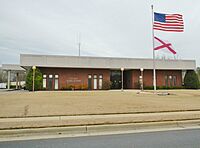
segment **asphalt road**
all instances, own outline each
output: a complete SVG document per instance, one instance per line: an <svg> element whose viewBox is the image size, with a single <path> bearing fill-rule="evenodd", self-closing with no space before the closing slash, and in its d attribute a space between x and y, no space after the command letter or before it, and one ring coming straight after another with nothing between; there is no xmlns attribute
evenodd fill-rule
<svg viewBox="0 0 200 148"><path fill-rule="evenodd" d="M36 140L14 141L4 142L0 142L0 148L200 148L200 129L189 129L187 130L168 131L156 132L141 133L129 134L112 135L100 136L89 136L85 137L65 138Z"/></svg>

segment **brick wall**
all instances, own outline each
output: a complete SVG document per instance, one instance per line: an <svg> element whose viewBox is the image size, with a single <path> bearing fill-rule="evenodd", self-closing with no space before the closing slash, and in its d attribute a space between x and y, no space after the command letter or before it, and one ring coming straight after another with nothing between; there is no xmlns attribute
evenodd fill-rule
<svg viewBox="0 0 200 148"><path fill-rule="evenodd" d="M97 79L99 75L103 75L103 80L110 80L110 70L106 69L86 69L68 68L46 68L40 67L40 69L42 73L47 75L47 87L48 85L48 76L52 74L53 76L58 75L59 77L58 81L59 85L58 89L63 89L61 88L67 87L71 85L78 87L80 86L85 87L89 86L88 85L88 76L89 74L92 75L92 89L93 87L93 76L96 75L97 75ZM53 82L52 87L53 89L54 83L54 79ZM97 88L99 88L98 83L97 84Z"/></svg>
<svg viewBox="0 0 200 148"><path fill-rule="evenodd" d="M168 79L168 83L170 83L169 77L172 76L176 76L176 86L182 86L182 71L180 70L157 70L156 73L157 86L166 86L165 78L167 75ZM153 84L153 70L144 70L143 72L143 76L144 86L152 86ZM139 81L139 77L141 74L140 70L133 70L132 73L132 88L137 88L137 84ZM170 86L170 84L167 85Z"/></svg>
<svg viewBox="0 0 200 148"><path fill-rule="evenodd" d="M71 68L48 68L40 67L40 69L42 73L47 75L47 87L48 85L48 76L53 74L53 78L56 74L57 75L59 76L58 81L58 89L61 89L70 85L72 85L77 86L75 87L82 86L87 87L88 85L88 74L92 75L92 90L94 87L94 83L93 76L97 74L97 88L99 88L98 83L99 85L98 81L99 75L103 75L103 80L110 80L110 70L108 69L91 69ZM176 86L181 86L182 84L182 71L180 70L158 70L156 71L157 77L157 86L166 86L166 81L165 77L167 76L169 80L169 76L176 76ZM125 74L126 78L124 78L125 86L125 88L138 88L139 77L141 73L139 69L137 70L128 70ZM144 70L143 74L144 86L153 86L153 70ZM54 78L53 80L52 89L54 89ZM168 81L169 85L170 87L170 81L169 83Z"/></svg>

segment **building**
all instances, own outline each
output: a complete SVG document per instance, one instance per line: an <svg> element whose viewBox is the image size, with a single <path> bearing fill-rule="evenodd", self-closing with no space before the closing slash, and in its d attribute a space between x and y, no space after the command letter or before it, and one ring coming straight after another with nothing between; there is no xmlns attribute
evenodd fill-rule
<svg viewBox="0 0 200 148"><path fill-rule="evenodd" d="M22 85L26 84L25 83L23 78L22 80L22 76L25 76L25 69L23 69L20 65L14 64L2 64L2 70L7 72L7 89L10 89L12 84L13 84L14 84L16 89L22 88ZM16 82L13 83L13 81L14 81ZM11 82L12 80L12 83Z"/></svg>
<svg viewBox="0 0 200 148"><path fill-rule="evenodd" d="M120 58L102 57L69 56L42 55L21 54L20 57L20 64L23 68L28 69L34 66L40 69L43 75L43 87L48 90L73 89L84 89L95 90L102 89L105 82L111 82L111 89L121 89L123 84L123 89L130 89L139 88L142 81L144 87L149 87L153 85L153 59ZM196 64L194 60L156 60L156 74L157 86L176 87L182 86L183 82L183 77L186 70L192 70L196 69Z"/></svg>

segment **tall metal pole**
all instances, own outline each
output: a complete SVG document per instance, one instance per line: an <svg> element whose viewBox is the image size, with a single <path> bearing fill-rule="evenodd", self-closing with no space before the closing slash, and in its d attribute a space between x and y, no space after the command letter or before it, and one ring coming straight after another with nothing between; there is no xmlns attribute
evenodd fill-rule
<svg viewBox="0 0 200 148"><path fill-rule="evenodd" d="M32 89L34 93L35 88L34 90L35 86L35 74L36 66L34 66L32 67L33 73L33 82Z"/></svg>
<svg viewBox="0 0 200 148"><path fill-rule="evenodd" d="M79 56L80 56L81 44L79 41Z"/></svg>
<svg viewBox="0 0 200 148"><path fill-rule="evenodd" d="M154 27L153 29L154 25L154 10L153 5L151 5L152 11L152 38L153 52L153 80L154 92L156 92L156 72L155 57L155 52L154 47L155 49L154 35Z"/></svg>
<svg viewBox="0 0 200 148"><path fill-rule="evenodd" d="M33 69L33 88L32 89L34 93L34 91L35 79L35 69Z"/></svg>
<svg viewBox="0 0 200 148"><path fill-rule="evenodd" d="M81 38L80 33L79 31L78 38L78 43L79 55L80 56L81 52L80 54L81 50Z"/></svg>
<svg viewBox="0 0 200 148"><path fill-rule="evenodd" d="M123 80L124 82L123 77L124 68L121 68L121 80L122 82L121 89L123 92L123 82L124 84Z"/></svg>

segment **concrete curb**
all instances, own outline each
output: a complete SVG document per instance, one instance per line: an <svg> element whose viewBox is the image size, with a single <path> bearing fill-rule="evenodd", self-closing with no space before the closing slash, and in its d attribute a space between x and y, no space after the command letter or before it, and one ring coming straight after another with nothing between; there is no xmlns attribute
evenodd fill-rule
<svg viewBox="0 0 200 148"><path fill-rule="evenodd" d="M73 136L79 134L88 134L97 133L110 132L123 131L144 130L151 129L174 128L195 127L200 127L200 120L187 120L185 121L178 121L158 122L139 123L119 124L95 125L81 126L61 127L41 128L18 129L6 130L0 130L0 141L7 138L11 137L20 137L33 136L37 136L42 134L43 136L48 135L63 135L61 134Z"/></svg>
<svg viewBox="0 0 200 148"><path fill-rule="evenodd" d="M189 111L187 112L181 112L161 113L157 113L135 114L105 115L97 115L77 116L66 116L50 117L18 118L1 118L0 121L0 130L13 129L18 129L37 128L58 127L80 126L99 125L120 124L140 123L159 122L183 121L190 120L200 120L200 111Z"/></svg>

